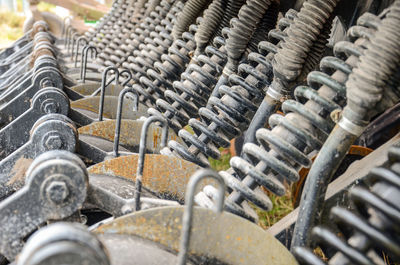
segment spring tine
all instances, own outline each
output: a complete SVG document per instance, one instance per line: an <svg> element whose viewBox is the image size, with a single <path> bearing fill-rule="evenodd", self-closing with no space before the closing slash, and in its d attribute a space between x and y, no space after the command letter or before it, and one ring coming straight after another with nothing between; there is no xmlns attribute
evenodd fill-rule
<svg viewBox="0 0 400 265"><path fill-rule="evenodd" d="M80 78L82 83L85 83L86 75L87 63L88 59L88 55L89 51L91 52L92 56L97 56L98 53L96 47L89 45L87 45L83 50L82 54L81 65L81 69L80 74L81 72Z"/></svg>
<svg viewBox="0 0 400 265"><path fill-rule="evenodd" d="M135 202L135 209L136 211L140 210L140 199L142 186L142 182L143 172L144 168L146 143L148 134L148 130L151 124L155 122L160 122L163 128L162 139L162 147L166 146L168 134L168 125L167 121L163 118L158 116L152 116L147 118L142 127L141 134L139 149L139 154L137 174L135 184L135 196L134 194Z"/></svg>
<svg viewBox="0 0 400 265"><path fill-rule="evenodd" d="M225 192L226 188L224 180L218 173L210 169L201 169L196 172L190 179L188 184L186 193L185 198L186 205L182 220L182 228L178 259L177 265L185 265L187 258L187 253L189 249L191 232L192 223L193 219L194 197L195 192L196 188L200 181L206 178L211 178L216 180L219 184L218 189L218 193L217 206L215 210L218 213L222 213L224 202Z"/></svg>

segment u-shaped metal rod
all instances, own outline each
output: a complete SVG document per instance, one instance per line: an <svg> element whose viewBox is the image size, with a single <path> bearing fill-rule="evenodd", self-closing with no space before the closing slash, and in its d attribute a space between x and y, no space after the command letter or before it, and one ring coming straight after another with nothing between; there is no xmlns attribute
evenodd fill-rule
<svg viewBox="0 0 400 265"><path fill-rule="evenodd" d="M131 87L127 87L122 90L119 95L118 101L118 105L116 121L115 129L114 142L113 153L115 157L119 157L119 147L120 133L122 117L122 109L123 105L124 97L127 93L133 93L135 96L134 101L134 105L136 109L133 111L137 111L138 107L139 96L138 92Z"/></svg>
<svg viewBox="0 0 400 265"><path fill-rule="evenodd" d="M88 41L86 37L85 36L81 36L77 39L76 43L76 47L74 57L74 64L75 68L77 67L77 63L79 54L80 43L83 42L84 44L83 48L82 49L81 53L83 53L83 50L88 43Z"/></svg>
<svg viewBox="0 0 400 265"><path fill-rule="evenodd" d="M180 244L178 258L178 265L185 265L187 258L187 253L189 249L189 245L190 241L193 218L194 196L196 188L200 181L206 178L213 178L219 183L218 192L217 204L216 213L222 213L224 202L225 192L226 186L223 178L215 171L211 169L200 169L195 172L191 177L187 185L187 188L185 196L185 200L186 206L183 214L182 221L182 228Z"/></svg>
<svg viewBox="0 0 400 265"><path fill-rule="evenodd" d="M139 157L138 161L137 174L135 184L135 192L134 196L135 202L135 209L136 211L140 210L140 201L142 185L142 180L144 167L146 143L148 134L148 130L151 124L155 122L160 122L163 128L162 135L161 143L161 147L165 147L167 145L168 131L168 123L163 117L159 116L152 116L147 118L143 125L141 132L141 135L139 147Z"/></svg>
<svg viewBox="0 0 400 265"><path fill-rule="evenodd" d="M107 83L106 85L107 79L107 74L111 71L113 71L114 72L116 85L118 84L119 76L120 74L117 68L113 66L106 67L103 73L102 78L101 90L99 107L98 120L101 121L103 120L104 99L105 97L105 89L108 85Z"/></svg>
<svg viewBox="0 0 400 265"><path fill-rule="evenodd" d="M94 53L94 57L97 57L98 52L97 51L96 47L95 47L91 45L88 45L84 46L81 57L81 61L80 78L84 84L85 82L86 77L87 61L89 51L91 51L92 56Z"/></svg>
<svg viewBox="0 0 400 265"><path fill-rule="evenodd" d="M77 40L77 36L80 34L78 32L74 32L72 36L72 44L70 48L71 48L71 57L73 60L74 54L74 48Z"/></svg>

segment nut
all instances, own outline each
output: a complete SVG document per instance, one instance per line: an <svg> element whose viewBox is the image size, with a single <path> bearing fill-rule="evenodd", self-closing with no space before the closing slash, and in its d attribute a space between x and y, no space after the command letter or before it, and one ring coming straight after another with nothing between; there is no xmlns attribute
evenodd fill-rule
<svg viewBox="0 0 400 265"><path fill-rule="evenodd" d="M41 106L43 107L43 111L46 113L57 113L58 109L57 104L54 102L46 102Z"/></svg>
<svg viewBox="0 0 400 265"><path fill-rule="evenodd" d="M67 186L65 182L61 181L53 181L53 182L49 184L49 185L46 189L46 194L48 199L54 203L56 204L60 204L65 201L69 194L69 191Z"/></svg>
<svg viewBox="0 0 400 265"><path fill-rule="evenodd" d="M49 149L50 150L59 149L61 148L63 143L61 137L58 135L49 135L45 142L45 147Z"/></svg>

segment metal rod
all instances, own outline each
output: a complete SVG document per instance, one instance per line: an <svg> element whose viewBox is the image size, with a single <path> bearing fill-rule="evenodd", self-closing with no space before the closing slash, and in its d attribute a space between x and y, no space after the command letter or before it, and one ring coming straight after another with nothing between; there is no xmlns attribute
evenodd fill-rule
<svg viewBox="0 0 400 265"><path fill-rule="evenodd" d="M135 209L136 211L140 210L140 200L142 184L143 171L144 167L145 157L145 153L146 145L148 130L151 124L155 122L160 122L163 128L162 135L161 146L162 148L167 145L168 129L168 123L163 117L159 116L152 116L147 118L142 127L139 148L139 155L137 173L135 184L135 196L134 194L135 202Z"/></svg>
<svg viewBox="0 0 400 265"><path fill-rule="evenodd" d="M106 83L107 75L110 71L113 71L115 76L115 81L117 84L119 77L119 72L117 68L112 66L108 66L104 71L102 77L102 81L101 90L99 107L98 120L101 121L103 120L103 112L104 104L105 92L105 88L107 87Z"/></svg>
<svg viewBox="0 0 400 265"><path fill-rule="evenodd" d="M221 213L223 209L225 193L226 188L225 183L223 179L217 172L210 169L200 169L193 174L188 183L186 192L185 196L185 200L186 204L182 219L182 228L178 259L177 265L186 265L187 255L189 248L193 218L194 196L196 188L200 181L206 178L211 178L216 180L219 184L218 189L217 208L213 209L218 213Z"/></svg>

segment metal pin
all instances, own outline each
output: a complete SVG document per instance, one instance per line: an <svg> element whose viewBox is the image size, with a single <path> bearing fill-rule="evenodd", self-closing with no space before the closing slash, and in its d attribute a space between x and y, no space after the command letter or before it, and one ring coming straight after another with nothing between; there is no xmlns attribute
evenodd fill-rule
<svg viewBox="0 0 400 265"><path fill-rule="evenodd" d="M118 84L118 81L120 73L119 72L117 68L112 66L110 66L106 68L103 73L102 78L101 92L100 96L99 111L98 120L101 121L103 120L103 112L104 104L105 92L105 88L107 87L106 83L107 75L110 71L113 71L114 72L116 85Z"/></svg>
<svg viewBox="0 0 400 265"><path fill-rule="evenodd" d="M190 240L191 234L191 230L193 219L194 196L196 188L200 181L206 178L212 178L216 180L219 184L218 189L217 208L213 209L218 213L221 213L223 209L225 193L226 188L225 183L223 179L216 171L209 169L200 169L193 174L188 183L186 192L185 196L185 200L186 204L182 219L182 228L180 244L178 258L178 265L185 265L187 258L187 253L189 249Z"/></svg>
<svg viewBox="0 0 400 265"><path fill-rule="evenodd" d="M168 123L163 117L159 116L152 116L147 118L143 125L141 132L141 135L139 149L139 155L137 173L135 184L135 196L134 194L135 201L135 209L136 211L140 210L140 200L142 184L143 171L144 167L145 157L145 153L148 130L151 123L160 122L163 128L162 135L161 146L162 148L167 145L168 129Z"/></svg>

